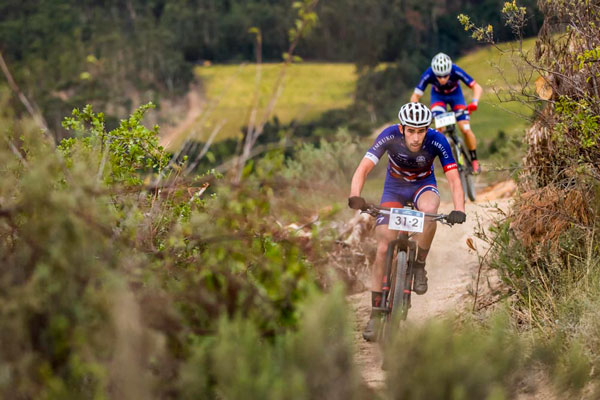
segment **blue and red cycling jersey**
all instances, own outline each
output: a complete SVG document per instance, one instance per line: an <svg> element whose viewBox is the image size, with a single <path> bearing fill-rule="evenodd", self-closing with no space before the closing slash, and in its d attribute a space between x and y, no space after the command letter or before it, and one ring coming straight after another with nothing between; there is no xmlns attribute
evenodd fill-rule
<svg viewBox="0 0 600 400"><path fill-rule="evenodd" d="M431 67L430 67L423 73L419 82L414 92L421 96L423 95L427 85L432 84L432 93L436 92L443 95L448 95L458 90L460 91L459 81L463 81L467 86L472 87L475 85L475 80L470 76L466 72L456 65L452 63L452 67L448 81L443 85L440 84L436 77Z"/></svg>
<svg viewBox="0 0 600 400"><path fill-rule="evenodd" d="M433 129L428 129L421 149L417 152L410 151L406 145L404 137L398 125L388 127L382 131L364 157L376 164L387 151L389 160L385 182L380 204L385 207L401 207L411 200L418 209L418 198L424 193L430 191L438 195L437 184L435 179L433 163L436 157L439 157L445 173L457 168L449 143L443 134ZM377 220L377 225L387 224L390 216L382 215Z"/></svg>
<svg viewBox="0 0 600 400"><path fill-rule="evenodd" d="M476 81L457 65L452 64L452 68L447 82L442 86L430 67L424 72L414 92L420 96L423 95L427 85L432 84L430 108L434 116L444 113L448 104L454 112L466 108L466 104L459 82L462 81L471 88L475 85ZM469 114L465 113L457 118L458 121L469 120Z"/></svg>
<svg viewBox="0 0 600 400"><path fill-rule="evenodd" d="M421 149L417 152L413 152L409 150L405 143L404 136L401 132L398 125L386 127L377 138L371 148L366 153L365 157L376 164L387 150L389 161L387 171L389 177L406 182L415 182L423 179L433 174L434 168L433 164L435 157L439 157L445 172L457 168L450 146L445 136L441 133L433 129L428 129Z"/></svg>

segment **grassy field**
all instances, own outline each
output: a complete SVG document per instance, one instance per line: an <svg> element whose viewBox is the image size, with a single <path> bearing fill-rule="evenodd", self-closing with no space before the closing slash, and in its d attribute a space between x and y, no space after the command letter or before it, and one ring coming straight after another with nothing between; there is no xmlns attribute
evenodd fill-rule
<svg viewBox="0 0 600 400"><path fill-rule="evenodd" d="M283 90L273 113L284 123L294 120L309 120L316 117L325 111L336 108L342 108L352 103L356 79L355 67L351 64L313 63L292 64L285 75ZM207 101L204 114L197 119L200 125L193 128L195 137L200 140L206 139L215 125L226 122L217 138L222 139L239 135L242 127L246 125L252 108L256 89L256 66L251 63L241 65L216 65L195 68L195 75L202 80ZM259 116L262 116L270 99L274 84L281 70L281 64L262 64L262 78L258 87L259 92Z"/></svg>

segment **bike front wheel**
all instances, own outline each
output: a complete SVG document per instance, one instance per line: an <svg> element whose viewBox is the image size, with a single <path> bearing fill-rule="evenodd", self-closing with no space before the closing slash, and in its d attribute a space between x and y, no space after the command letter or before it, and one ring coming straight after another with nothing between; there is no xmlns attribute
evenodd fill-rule
<svg viewBox="0 0 600 400"><path fill-rule="evenodd" d="M475 201L475 192L473 179L473 175L464 168L463 170L459 172L461 183L466 197L468 197L471 201Z"/></svg>
<svg viewBox="0 0 600 400"><path fill-rule="evenodd" d="M461 153L457 160L460 165L459 168L459 173L462 187L465 195L465 199L468 197L471 201L475 201L475 186L474 186L472 170L470 165L471 161L465 150L466 147L464 142L461 137L458 141L458 145L456 151Z"/></svg>
<svg viewBox="0 0 600 400"><path fill-rule="evenodd" d="M396 278L394 284L393 302L392 304L391 317L392 321L396 321L400 322L406 320L409 307L410 307L410 300L412 285L412 274L410 273L408 260L406 250L398 251L396 266Z"/></svg>

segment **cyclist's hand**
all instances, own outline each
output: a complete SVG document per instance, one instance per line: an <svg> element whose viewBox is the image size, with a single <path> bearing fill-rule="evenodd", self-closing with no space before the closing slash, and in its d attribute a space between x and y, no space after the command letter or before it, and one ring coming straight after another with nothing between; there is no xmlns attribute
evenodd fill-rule
<svg viewBox="0 0 600 400"><path fill-rule="evenodd" d="M467 109L470 113L477 110L478 106L477 102L471 102L467 107Z"/></svg>
<svg viewBox="0 0 600 400"><path fill-rule="evenodd" d="M450 212L450 214L446 217L446 221L451 224L460 224L464 223L466 219L466 215L463 211L454 210Z"/></svg>
<svg viewBox="0 0 600 400"><path fill-rule="evenodd" d="M353 196L348 198L348 206L353 209L357 209L363 210L366 208L367 204L365 200L361 197L357 196Z"/></svg>

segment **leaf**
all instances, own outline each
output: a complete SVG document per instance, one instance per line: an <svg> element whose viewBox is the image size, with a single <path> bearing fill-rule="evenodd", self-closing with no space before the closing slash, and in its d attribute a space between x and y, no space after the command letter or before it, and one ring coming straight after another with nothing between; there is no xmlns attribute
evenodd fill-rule
<svg viewBox="0 0 600 400"><path fill-rule="evenodd" d="M536 79L535 83L536 87L536 92L541 99L545 100L549 100L552 96L553 92L551 87L546 79L542 76L541 76Z"/></svg>
<svg viewBox="0 0 600 400"><path fill-rule="evenodd" d="M466 243L468 247L474 251L477 251L476 246L472 238L467 238Z"/></svg>

